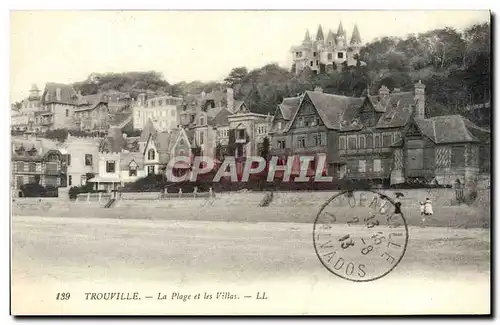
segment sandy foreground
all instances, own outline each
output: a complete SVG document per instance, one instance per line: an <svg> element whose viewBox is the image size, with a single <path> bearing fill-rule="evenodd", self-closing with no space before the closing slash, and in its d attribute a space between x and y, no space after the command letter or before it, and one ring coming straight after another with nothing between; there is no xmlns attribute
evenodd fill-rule
<svg viewBox="0 0 500 325"><path fill-rule="evenodd" d="M311 224L275 223L249 223L198 221L86 219L30 216L12 216L12 275L11 312L16 315L31 314L108 314L119 315L142 314L154 315L193 314L198 315L219 314L328 314L332 315L355 314L490 314L490 231L479 229L423 228L411 227L407 250L400 264L388 275L374 282L356 283L342 279L329 272L320 262L314 250ZM136 296L139 300L90 300L92 293L119 293L126 297ZM56 300L57 293L70 293L69 300ZM344 231L340 225L335 231Z"/></svg>

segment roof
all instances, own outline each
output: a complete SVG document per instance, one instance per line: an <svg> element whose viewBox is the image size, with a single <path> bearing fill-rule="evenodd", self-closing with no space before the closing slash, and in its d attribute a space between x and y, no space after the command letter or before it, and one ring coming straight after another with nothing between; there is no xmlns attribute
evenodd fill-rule
<svg viewBox="0 0 500 325"><path fill-rule="evenodd" d="M306 94L313 104L318 112L319 115L326 127L332 129L337 129L341 128L341 121L344 120L344 112L356 112L355 108L360 107L364 101L364 98L349 97L312 91L306 91Z"/></svg>
<svg viewBox="0 0 500 325"><path fill-rule="evenodd" d="M159 155L159 164L166 164L170 161L171 157L172 150L179 136L182 131L181 129L172 129L171 131L165 132L160 132L152 135L148 140L153 142L157 151Z"/></svg>
<svg viewBox="0 0 500 325"><path fill-rule="evenodd" d="M121 170L128 169L131 162L133 161L137 164L139 169L143 169L144 160L144 156L142 152L125 152L120 155L120 168Z"/></svg>
<svg viewBox="0 0 500 325"><path fill-rule="evenodd" d="M207 116L207 124L213 126L217 126L228 125L229 123L228 117L234 114L227 109L225 108L213 108L215 109L211 109L206 112Z"/></svg>
<svg viewBox="0 0 500 325"><path fill-rule="evenodd" d="M281 104L279 104L279 108L281 111L282 115L285 120L291 120L293 117L298 108L303 97L304 96L299 96L295 97L283 98L283 100Z"/></svg>
<svg viewBox="0 0 500 325"><path fill-rule="evenodd" d="M55 150L59 152L59 148L56 142L48 139L21 139L11 138L11 160L18 161L40 161L45 158L48 153ZM33 154L28 154L31 150Z"/></svg>
<svg viewBox="0 0 500 325"><path fill-rule="evenodd" d="M321 23L318 28L318 30L316 36L316 40L324 40L324 37L322 28Z"/></svg>
<svg viewBox="0 0 500 325"><path fill-rule="evenodd" d="M361 37L358 29L357 24L355 24L353 30L353 31L350 42L351 45L359 44L363 43L361 41Z"/></svg>
<svg viewBox="0 0 500 325"><path fill-rule="evenodd" d="M151 119L148 119L148 120L143 129L140 136L140 140L138 141L144 142L148 141L149 135L151 134L156 135L157 131Z"/></svg>
<svg viewBox="0 0 500 325"><path fill-rule="evenodd" d="M419 127L422 125L421 131L432 140L436 143L441 144L449 143L472 142L481 142L490 137L491 133L487 130L478 127L465 117L458 115L448 115L446 116L440 116L427 119L431 122L427 122L422 123L422 120L416 120Z"/></svg>
<svg viewBox="0 0 500 325"><path fill-rule="evenodd" d="M73 86L65 84L59 83L47 83L44 92L42 96L42 103L44 104L53 102L66 104L71 105L79 105L80 100ZM60 91L60 99L57 98L57 89L61 90Z"/></svg>

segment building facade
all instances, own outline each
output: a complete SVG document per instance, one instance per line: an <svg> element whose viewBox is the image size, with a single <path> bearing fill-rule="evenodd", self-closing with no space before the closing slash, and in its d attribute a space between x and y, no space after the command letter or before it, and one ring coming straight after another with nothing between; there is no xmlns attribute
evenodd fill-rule
<svg viewBox="0 0 500 325"><path fill-rule="evenodd" d="M377 182L390 182L394 184L418 179L428 181L450 184L456 181L473 178L488 168L474 158L479 151L489 157L489 140L491 136L489 131L479 127L464 117L452 115L428 118L425 103L425 85L418 81L413 92L402 92L397 89L391 92L382 85L378 95L356 98L323 93L321 89L305 92L302 96L286 99L277 107L271 131L272 154L283 156L283 160L292 155L327 155L328 174L337 179L370 180ZM311 168L316 165L312 161Z"/></svg>
<svg viewBox="0 0 500 325"><path fill-rule="evenodd" d="M168 131L177 128L180 123L180 117L178 109L182 103L183 99L181 98L170 96L161 96L150 98L149 99L146 93L140 93L138 99L132 108L133 116L134 129L142 130L148 121L152 120L157 130L164 131Z"/></svg>
<svg viewBox="0 0 500 325"><path fill-rule="evenodd" d="M39 184L43 186L50 186L57 187L61 186L61 180L63 159L62 155L53 142L31 139L12 139L11 144L11 187L15 189L20 189L23 184Z"/></svg>
<svg viewBox="0 0 500 325"><path fill-rule="evenodd" d="M100 138L86 137L76 137L69 134L67 139L63 145L59 149L65 158L67 169L67 185L71 187L74 186L81 186L86 184L88 175L91 174L98 175L99 144L101 140Z"/></svg>
<svg viewBox="0 0 500 325"><path fill-rule="evenodd" d="M357 64L359 52L362 46L361 37L357 25L354 26L350 40L347 39L347 33L340 22L337 31L335 34L330 30L325 38L321 24L313 41L307 29L302 45L292 46L291 51L293 58L294 70L297 73L307 68L315 72L324 72L340 68L343 63L347 63L348 66L354 66ZM361 65L366 65L362 61Z"/></svg>
<svg viewBox="0 0 500 325"><path fill-rule="evenodd" d="M29 92L30 92L29 96L25 99L21 101L20 109L14 108L16 109L11 110L11 130L21 132L21 131L28 132L32 133L37 131L35 123L35 117L41 110L41 101L40 92L36 84L33 84Z"/></svg>

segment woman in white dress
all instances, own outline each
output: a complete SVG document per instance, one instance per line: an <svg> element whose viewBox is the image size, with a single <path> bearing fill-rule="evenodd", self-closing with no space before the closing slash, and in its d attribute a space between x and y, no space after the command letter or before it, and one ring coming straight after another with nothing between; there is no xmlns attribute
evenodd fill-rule
<svg viewBox="0 0 500 325"><path fill-rule="evenodd" d="M433 215L433 211L432 204L429 198L427 198L425 202L424 209L424 214L427 215Z"/></svg>

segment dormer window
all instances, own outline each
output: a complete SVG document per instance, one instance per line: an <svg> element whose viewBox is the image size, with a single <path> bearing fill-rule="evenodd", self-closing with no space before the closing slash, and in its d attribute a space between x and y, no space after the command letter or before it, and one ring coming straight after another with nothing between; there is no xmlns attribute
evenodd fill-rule
<svg viewBox="0 0 500 325"><path fill-rule="evenodd" d="M200 125L205 125L205 119L202 117L200 117Z"/></svg>
<svg viewBox="0 0 500 325"><path fill-rule="evenodd" d="M132 161L129 165L129 176L137 176L137 163L136 165L135 161Z"/></svg>
<svg viewBox="0 0 500 325"><path fill-rule="evenodd" d="M154 149L150 149L148 152L148 160L154 160L155 158L155 151Z"/></svg>

